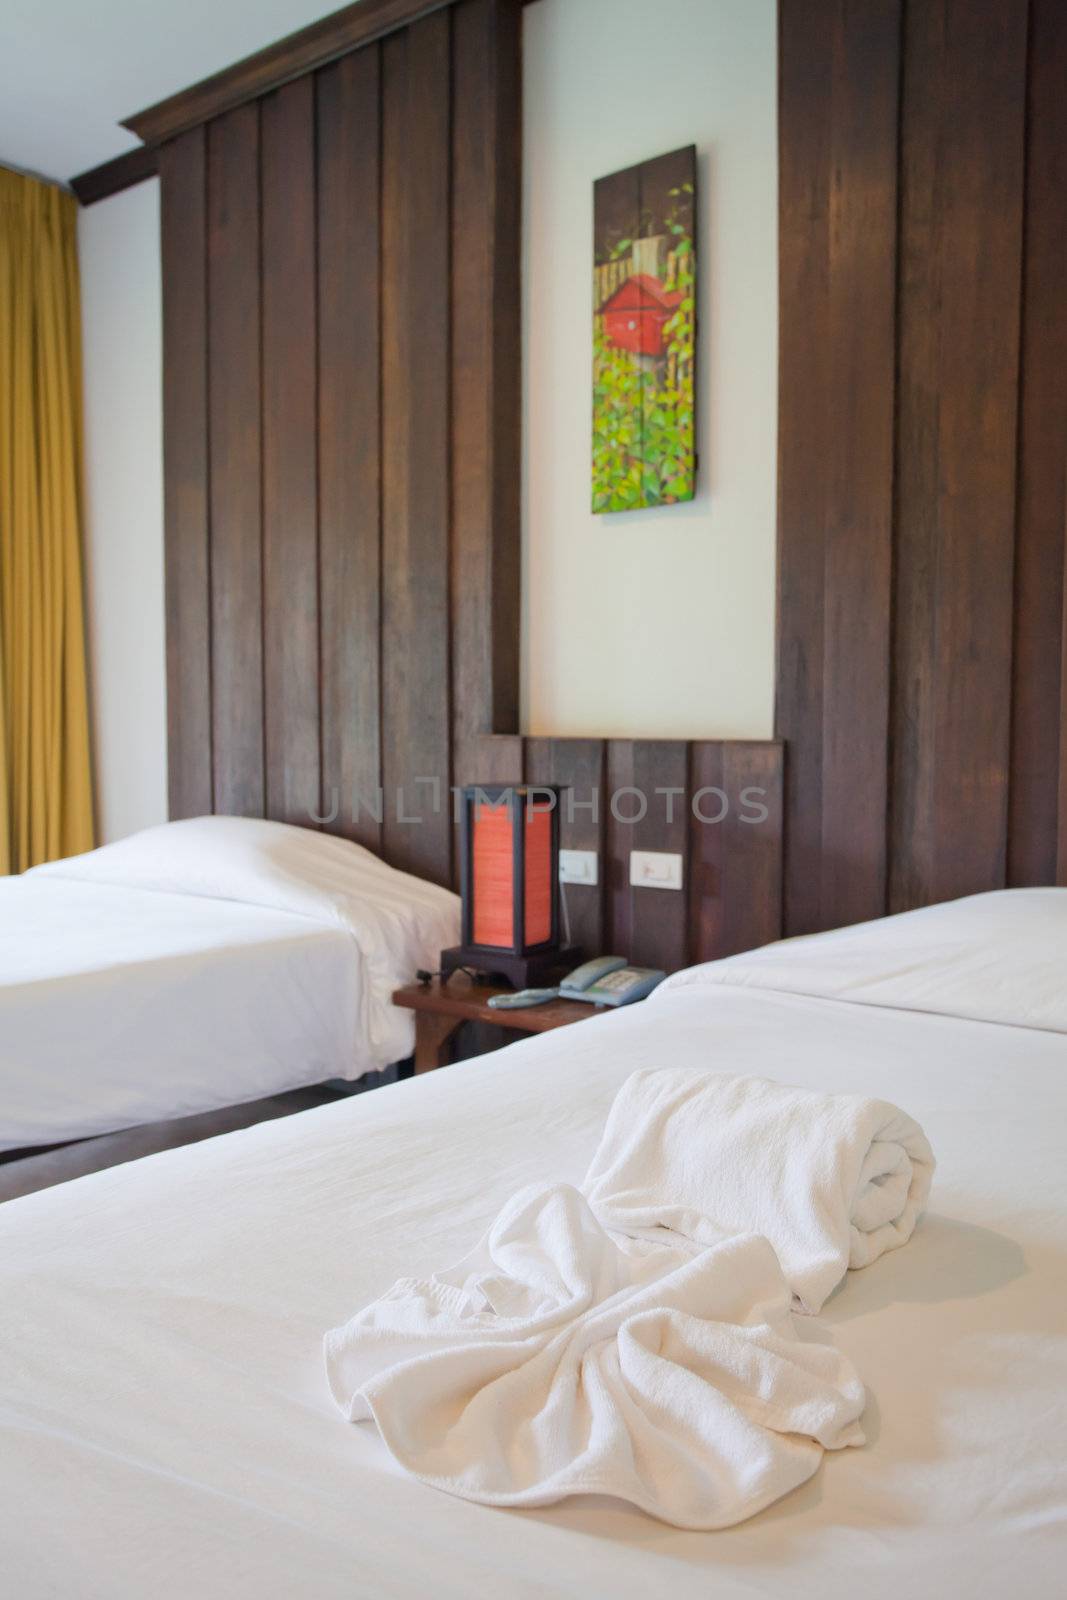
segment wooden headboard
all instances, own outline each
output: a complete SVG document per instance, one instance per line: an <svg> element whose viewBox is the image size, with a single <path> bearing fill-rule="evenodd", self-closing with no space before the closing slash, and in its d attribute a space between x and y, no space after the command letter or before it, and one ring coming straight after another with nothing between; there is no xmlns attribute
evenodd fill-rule
<svg viewBox="0 0 1067 1600"><path fill-rule="evenodd" d="M600 885L568 890L574 937L592 953L614 946L634 959L674 967L776 938L780 925L782 748L768 744L519 739L519 634L521 34L520 0L460 0L392 11L428 14L166 138L161 148L170 815L231 812L328 827L370 846L395 865L440 882L455 882L458 853L449 786L526 780L567 784L580 809L563 818L563 844L600 851ZM629 887L629 849L664 849L684 856L684 891ZM134 121L166 127L211 103L210 84ZM611 794L636 787L647 795L648 811L633 824L612 814ZM701 787L722 790L729 809L721 821L700 822L690 800ZM746 788L760 789L767 816L756 823L740 798ZM226 91L262 77L234 69ZM350 7L346 28L370 14Z"/></svg>

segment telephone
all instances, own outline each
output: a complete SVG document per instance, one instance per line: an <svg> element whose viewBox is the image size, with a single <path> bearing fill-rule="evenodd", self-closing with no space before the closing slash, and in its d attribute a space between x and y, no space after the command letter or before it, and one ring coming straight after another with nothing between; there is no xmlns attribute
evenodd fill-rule
<svg viewBox="0 0 1067 1600"><path fill-rule="evenodd" d="M597 1005L621 1006L644 998L654 990L666 975L662 970L630 967L622 956L601 956L583 964L562 980L559 989L559 996Z"/></svg>
<svg viewBox="0 0 1067 1600"><path fill-rule="evenodd" d="M581 965L564 978L558 988L525 989L514 993L505 992L489 997L488 1006L501 1010L523 1009L543 1004L557 998L565 998L600 1006L620 1006L645 998L667 975L661 970L630 967L623 956L600 956Z"/></svg>

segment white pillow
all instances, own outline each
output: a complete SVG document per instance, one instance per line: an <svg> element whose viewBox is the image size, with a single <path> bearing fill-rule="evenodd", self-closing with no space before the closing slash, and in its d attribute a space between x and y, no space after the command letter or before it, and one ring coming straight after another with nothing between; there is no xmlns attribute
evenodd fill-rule
<svg viewBox="0 0 1067 1600"><path fill-rule="evenodd" d="M230 900L296 913L349 926L355 904L369 897L385 905L424 907L429 912L458 916L458 898L449 891L390 867L368 850L348 840L306 828L266 820L224 816L207 816L154 826L115 843L34 869L26 876L42 875L133 888Z"/></svg>
<svg viewBox="0 0 1067 1600"><path fill-rule="evenodd" d="M1032 888L989 892L825 933L788 940L675 974L657 989L655 999L689 988L722 985L754 987L1067 1033L1067 888Z"/></svg>

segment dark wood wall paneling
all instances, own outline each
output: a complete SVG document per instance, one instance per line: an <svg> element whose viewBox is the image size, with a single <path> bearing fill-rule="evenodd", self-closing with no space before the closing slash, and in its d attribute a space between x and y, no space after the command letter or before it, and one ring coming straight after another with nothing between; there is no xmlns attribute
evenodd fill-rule
<svg viewBox="0 0 1067 1600"><path fill-rule="evenodd" d="M262 341L262 465L264 758L266 814L281 820L300 822L320 809L321 792L317 454L317 283L314 83L305 75L263 100L261 111Z"/></svg>
<svg viewBox="0 0 1067 1600"><path fill-rule="evenodd" d="M600 874L597 886L569 885L565 895L572 940L588 952L619 951L638 963L674 969L768 943L781 933L783 746L771 741L647 741L529 738L523 742L527 783L559 785L566 791L561 802L561 847L599 852ZM671 851L683 856L683 891L630 885L631 850Z"/></svg>
<svg viewBox="0 0 1067 1600"><path fill-rule="evenodd" d="M1027 30L1025 0L962 6L956 1L907 8L902 105L897 518L889 906L893 910L1003 885L1005 881L1012 645L1012 590Z"/></svg>
<svg viewBox="0 0 1067 1600"><path fill-rule="evenodd" d="M380 113L381 51L365 47L320 72L317 79L318 222L319 538L321 638L329 643L321 658L323 802L327 813L331 796L374 795L381 784L381 690L380 669L382 445L381 432L381 222L379 200L381 181ZM349 809L346 829L356 841L377 852L381 847L381 824L373 808Z"/></svg>
<svg viewBox="0 0 1067 1600"><path fill-rule="evenodd" d="M1026 193L1023 245L1023 275L1016 541L1014 656L1008 848L1009 882L1020 883L1067 882L1067 742L1064 734L1067 685L1064 642L1067 479L1064 464L1067 429L1067 316L1064 311L1067 239L1067 9L1058 0L1033 0L1030 17ZM1059 722L1048 712L1060 700Z"/></svg>
<svg viewBox="0 0 1067 1600"><path fill-rule="evenodd" d="M894 258L896 227L896 141L901 0L842 5L839 0L783 1L780 11L780 242L779 607L778 730L788 747L787 903L792 930L803 931L880 914L884 895L894 386Z"/></svg>
<svg viewBox="0 0 1067 1600"><path fill-rule="evenodd" d="M523 739L518 734L520 350L521 24L519 0L461 0L168 139L161 148L164 274L170 815L231 812L307 824L340 808L326 824L421 876L452 882L459 857L449 784L531 781L567 785L562 843L601 853L601 884L567 890L573 937L590 953L614 947L636 960L673 968L773 939L780 932L782 749L775 744ZM629 851L676 850L685 860L683 892L630 887ZM706 825L694 819L689 799L700 786L727 793L726 817ZM742 821L744 788L764 791L765 823Z"/></svg>
<svg viewBox="0 0 1067 1600"><path fill-rule="evenodd" d="M387 713L382 722L382 776L387 803L382 845L386 858L422 876L451 875L452 831L448 805L427 808L427 784L451 775L449 604L449 369L451 13L447 8L383 42L382 197L383 298L382 302L383 500L382 533L382 691ZM398 820L392 800L402 789L427 817L419 828Z"/></svg>
<svg viewBox="0 0 1067 1600"><path fill-rule="evenodd" d="M161 155L161 183L166 202L161 211L161 262L163 285L164 480L166 632L169 814L175 818L211 813L214 804L212 701L207 325L207 134L199 127L165 147Z"/></svg>
<svg viewBox="0 0 1067 1600"><path fill-rule="evenodd" d="M240 107L207 127L207 185L208 486L212 657L212 728L214 811L261 816L265 814L263 634L263 499L261 326L263 285L259 194L260 118L258 105Z"/></svg>
<svg viewBox="0 0 1067 1600"><path fill-rule="evenodd" d="M517 750L500 737L519 727L518 678L510 660L519 632L521 530L516 486L521 478L521 384L515 354L520 338L521 185L512 179L521 168L521 53L514 30L519 18L461 7L454 14L453 72L451 350L452 537L450 587L452 666L452 730L457 770L481 774L485 781L508 781L508 768L516 769ZM488 612L494 614L491 630L483 625Z"/></svg>
<svg viewBox="0 0 1067 1600"><path fill-rule="evenodd" d="M785 931L799 933L1009 884L1067 881L1064 785L1064 503L1067 448L1067 303L1062 292L1067 237L1063 201L1067 164L1067 18L1058 0L782 0L780 9L781 275L778 730L787 748Z"/></svg>
<svg viewBox="0 0 1067 1600"><path fill-rule="evenodd" d="M161 152L164 249L171 814L213 809L303 822L340 806L334 825L403 867L446 882L453 875L454 835L447 785L466 772L491 779L522 752L486 737L517 716L519 311L517 210L520 187L520 6L517 0L457 0L411 24L166 141ZM417 828L398 819L417 808L426 819Z"/></svg>

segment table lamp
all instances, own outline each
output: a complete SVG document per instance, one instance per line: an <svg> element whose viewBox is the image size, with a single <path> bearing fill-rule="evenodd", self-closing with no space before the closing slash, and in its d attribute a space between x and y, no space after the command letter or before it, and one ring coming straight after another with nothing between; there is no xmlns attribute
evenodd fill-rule
<svg viewBox="0 0 1067 1600"><path fill-rule="evenodd" d="M462 945L442 953L441 965L444 976L461 967L504 977L519 988L552 983L577 963L581 952L561 942L558 874L560 789L549 786L513 786L471 785L462 790L461 849Z"/></svg>

